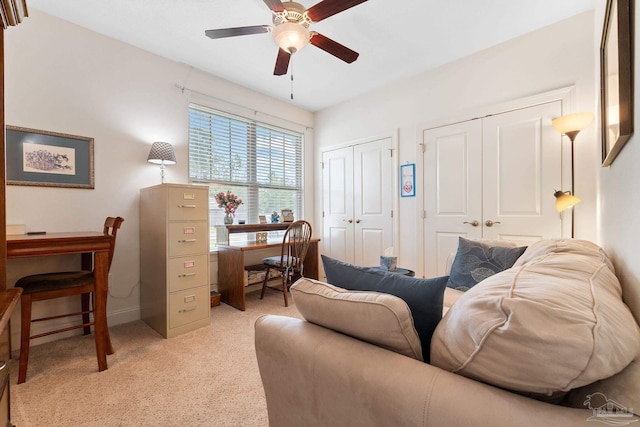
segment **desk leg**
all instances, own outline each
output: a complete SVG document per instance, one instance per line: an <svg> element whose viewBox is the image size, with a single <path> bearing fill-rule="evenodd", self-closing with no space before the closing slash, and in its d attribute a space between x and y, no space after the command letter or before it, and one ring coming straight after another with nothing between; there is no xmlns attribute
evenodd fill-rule
<svg viewBox="0 0 640 427"><path fill-rule="evenodd" d="M304 260L304 268L303 273L305 277L317 280L319 280L319 263L318 242L311 241Z"/></svg>
<svg viewBox="0 0 640 427"><path fill-rule="evenodd" d="M83 314L82 317L83 324L88 325L90 322L90 300L91 294L87 293L81 295L81 306ZM81 253L81 269L85 271L93 271L93 253ZM91 327L86 325L83 329L84 335L91 335Z"/></svg>
<svg viewBox="0 0 640 427"><path fill-rule="evenodd" d="M95 296L94 294L94 318L95 324L94 329L99 371L103 371L108 368L106 357L110 341L106 315L106 307L108 291L108 252L102 251L94 253Z"/></svg>
<svg viewBox="0 0 640 427"><path fill-rule="evenodd" d="M235 308L240 310L245 311L244 267L244 252L237 250L228 250L220 247L218 254L218 289L221 295L221 300Z"/></svg>

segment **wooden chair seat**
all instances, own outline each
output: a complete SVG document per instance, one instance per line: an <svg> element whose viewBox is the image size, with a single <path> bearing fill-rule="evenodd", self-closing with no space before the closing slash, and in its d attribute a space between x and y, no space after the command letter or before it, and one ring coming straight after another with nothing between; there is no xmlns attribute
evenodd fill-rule
<svg viewBox="0 0 640 427"><path fill-rule="evenodd" d="M23 289L23 294L31 294L64 289L79 287L87 285L92 285L94 282L93 273L90 271L74 271L70 272L62 272L38 274L24 277L20 279L16 282L15 287L19 287Z"/></svg>
<svg viewBox="0 0 640 427"><path fill-rule="evenodd" d="M288 265L293 264L297 264L297 259L294 257L290 257L293 259L289 259L289 255L282 258L279 256L275 256L273 257L269 257L262 259L262 262L265 266L274 268L279 269L283 264Z"/></svg>
<svg viewBox="0 0 640 427"><path fill-rule="evenodd" d="M94 311L91 307L91 302L95 288L95 279L93 271L81 270L77 271L45 273L26 276L16 282L15 287L24 289L21 296L21 340L18 384L25 383L27 374L30 340L37 338L80 328L84 329L83 334L87 335L91 333L91 326L95 324L91 319L90 314ZM32 319L31 315L33 302L71 296L80 295L81 310L77 312ZM31 323L63 318L71 316L81 316L82 323L52 330L31 336ZM108 262L109 269L113 259L116 235L124 219L120 217L106 217L103 230L105 234L111 237ZM107 328L107 335L106 342L107 354L114 354Z"/></svg>

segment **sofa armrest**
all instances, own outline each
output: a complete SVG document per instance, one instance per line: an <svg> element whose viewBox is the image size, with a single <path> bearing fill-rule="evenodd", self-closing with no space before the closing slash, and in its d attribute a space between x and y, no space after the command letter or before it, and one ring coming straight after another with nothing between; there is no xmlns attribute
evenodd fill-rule
<svg viewBox="0 0 640 427"><path fill-rule="evenodd" d="M282 316L266 315L257 320L255 326L255 346L260 373L264 387L268 410L270 427L301 426L352 426L356 425L377 426L524 426L538 425L553 426L585 426L592 411L557 406L541 402L483 384L302 320Z"/></svg>

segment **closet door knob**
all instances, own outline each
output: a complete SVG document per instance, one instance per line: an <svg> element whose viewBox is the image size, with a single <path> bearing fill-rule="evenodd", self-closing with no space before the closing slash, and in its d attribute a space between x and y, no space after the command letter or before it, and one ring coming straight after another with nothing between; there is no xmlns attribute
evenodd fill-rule
<svg viewBox="0 0 640 427"><path fill-rule="evenodd" d="M462 223L467 224L469 224L473 226L474 227L475 227L479 226L479 222L477 220L473 220L475 221L469 222L466 221Z"/></svg>
<svg viewBox="0 0 640 427"><path fill-rule="evenodd" d="M487 220L485 223L485 224L487 227L491 227L495 224L499 224L502 222L497 221Z"/></svg>

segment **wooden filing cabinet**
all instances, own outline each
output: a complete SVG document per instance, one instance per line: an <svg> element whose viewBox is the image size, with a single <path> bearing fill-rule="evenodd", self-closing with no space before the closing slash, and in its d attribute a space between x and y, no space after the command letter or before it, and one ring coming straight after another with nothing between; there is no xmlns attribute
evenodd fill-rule
<svg viewBox="0 0 640 427"><path fill-rule="evenodd" d="M140 190L140 205L141 316L144 321L163 336L169 338L208 325L210 316L209 255L209 210L208 206L209 194L208 187L176 184L162 184Z"/></svg>

